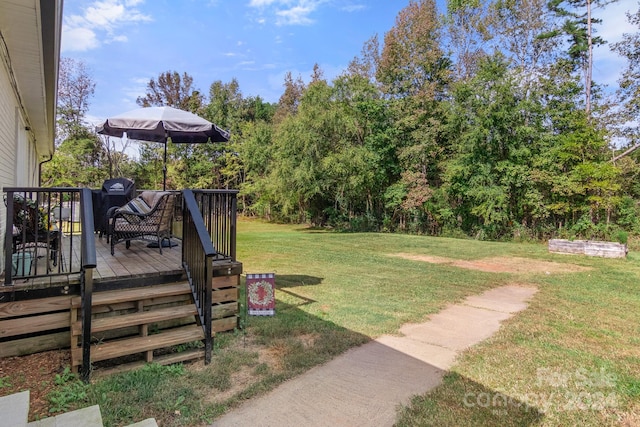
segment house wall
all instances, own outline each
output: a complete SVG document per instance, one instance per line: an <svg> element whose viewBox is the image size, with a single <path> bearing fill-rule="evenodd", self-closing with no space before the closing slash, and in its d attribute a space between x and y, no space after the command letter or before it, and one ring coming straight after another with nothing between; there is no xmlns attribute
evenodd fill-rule
<svg viewBox="0 0 640 427"><path fill-rule="evenodd" d="M16 186L38 186L38 172L37 167L38 161L33 140L30 134L25 128L24 121L14 89L11 84L6 64L0 60L0 189ZM6 207L4 201L4 192L2 192L4 202L0 204L0 272L4 272L4 265L5 257L4 244L6 221Z"/></svg>

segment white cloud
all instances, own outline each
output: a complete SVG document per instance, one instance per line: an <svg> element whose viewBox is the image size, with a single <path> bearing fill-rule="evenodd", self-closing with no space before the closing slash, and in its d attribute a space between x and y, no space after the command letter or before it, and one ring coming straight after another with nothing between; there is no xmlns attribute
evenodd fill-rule
<svg viewBox="0 0 640 427"><path fill-rule="evenodd" d="M87 28L67 28L62 29L62 40L63 50L70 51L84 51L96 48L99 44L95 33L91 30Z"/></svg>
<svg viewBox="0 0 640 427"><path fill-rule="evenodd" d="M262 13L275 15L275 21L277 26L290 25L309 25L315 22L310 16L313 12L317 10L319 6L329 0L251 0L248 5L250 7L260 9ZM257 21L261 24L267 23L267 18L261 16Z"/></svg>
<svg viewBox="0 0 640 427"><path fill-rule="evenodd" d="M126 42L129 38L122 32L131 23L145 22L152 21L151 17L140 12L135 6L141 4L144 0L104 0L92 2L84 8L81 14L72 14L64 19L63 28L62 51L69 51L87 50L99 47L101 41L107 43L114 42ZM80 40L79 37L88 37L88 40Z"/></svg>
<svg viewBox="0 0 640 427"><path fill-rule="evenodd" d="M280 10L275 13L278 17L277 21L277 25L308 25L314 22L309 16L315 9L317 5L312 4L308 5L298 5L286 10Z"/></svg>
<svg viewBox="0 0 640 427"><path fill-rule="evenodd" d="M111 41L120 42L126 42L128 41L128 37L125 35L122 35L118 36L114 36Z"/></svg>
<svg viewBox="0 0 640 427"><path fill-rule="evenodd" d="M251 0L249 3L249 7L263 7L268 6L274 3L284 3L280 0Z"/></svg>
<svg viewBox="0 0 640 427"><path fill-rule="evenodd" d="M362 4L352 4L350 5L346 5L342 7L342 10L348 12L355 12L366 9L366 6Z"/></svg>

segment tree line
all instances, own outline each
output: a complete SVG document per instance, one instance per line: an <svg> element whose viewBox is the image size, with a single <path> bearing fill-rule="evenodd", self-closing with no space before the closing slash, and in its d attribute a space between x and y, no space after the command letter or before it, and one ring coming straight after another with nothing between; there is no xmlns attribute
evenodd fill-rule
<svg viewBox="0 0 640 427"><path fill-rule="evenodd" d="M494 239L566 237L597 238L626 241L627 234L640 232L639 212L638 123L640 116L640 32L629 34L610 47L628 60L617 93L611 93L592 79L593 47L607 42L597 36L598 14L605 0L449 0L445 14L438 13L434 0L415 0L402 10L382 40L373 35L343 73L329 82L317 64L307 83L288 72L279 102L267 103L259 96L243 96L237 80L212 82L206 95L193 87L193 79L185 72L167 71L148 83L147 92L136 100L140 106L168 105L193 112L232 132L232 140L225 144L169 144L167 188L239 188L242 213L279 221L307 223L344 230L406 232ZM43 180L50 185L100 185L104 178L119 176L135 178L138 188L160 188L162 161L159 147L140 145L140 158L134 159L82 123L94 86L83 64L63 58L58 109L58 147L53 160L45 165ZM640 9L626 18L640 30Z"/></svg>

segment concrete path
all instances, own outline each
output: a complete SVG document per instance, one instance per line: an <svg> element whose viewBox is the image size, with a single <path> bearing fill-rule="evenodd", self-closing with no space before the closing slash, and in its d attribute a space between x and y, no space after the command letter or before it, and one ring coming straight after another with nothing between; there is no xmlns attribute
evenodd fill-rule
<svg viewBox="0 0 640 427"><path fill-rule="evenodd" d="M440 384L444 372L452 366L459 352L489 337L499 329L501 322L527 307L527 301L537 290L531 287L505 286L490 290L480 295L468 297L463 303L451 306L432 316L427 323L404 325L400 331L403 336L385 336L347 352L333 360L285 383L263 396L252 400L215 421L213 426L293 426L393 426L398 406L408 404L412 396L425 393Z"/></svg>

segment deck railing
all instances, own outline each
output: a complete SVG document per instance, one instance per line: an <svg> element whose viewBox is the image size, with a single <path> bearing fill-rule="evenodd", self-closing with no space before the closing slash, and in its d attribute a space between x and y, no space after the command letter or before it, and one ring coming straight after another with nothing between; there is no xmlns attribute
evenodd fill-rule
<svg viewBox="0 0 640 427"><path fill-rule="evenodd" d="M193 192L208 232L216 250L216 260L225 260L236 261L236 243L237 221L237 198L238 190L193 190Z"/></svg>
<svg viewBox="0 0 640 427"><path fill-rule="evenodd" d="M182 262L189 281L201 324L204 333L205 353L205 364L210 363L213 343L212 334L212 297L213 259L216 253L192 190L183 190L183 229Z"/></svg>
<svg viewBox="0 0 640 427"><path fill-rule="evenodd" d="M78 274L80 279L83 359L80 375L87 381L90 373L91 308L93 285L93 270L96 266L96 251L94 229L94 216L91 190L76 188L13 188L4 188L7 213L5 232L5 285L11 285L14 281L45 280L49 277ZM205 363L210 363L213 344L212 334L212 285L214 261L236 261L236 236L237 190L185 190L179 195L182 200L180 211L182 218L182 254L183 266L191 284L205 338ZM73 247L80 244L80 251Z"/></svg>
<svg viewBox="0 0 640 427"><path fill-rule="evenodd" d="M84 188L4 188L7 212L5 234L5 285L11 285L14 280L33 280L53 276L79 274L80 281L83 360L81 371L82 378L88 382L90 373L90 347L92 311L93 271L97 262L94 229L94 220L91 190ZM73 254L74 235L80 235L80 259Z"/></svg>
<svg viewBox="0 0 640 427"><path fill-rule="evenodd" d="M24 188L13 187L4 189L4 200L7 211L5 227L5 285L11 285L13 281L44 278L54 276L77 274L82 272L82 260L75 255L73 235L78 236L83 228L80 221L83 198L90 208L92 202L90 193L83 195L81 188Z"/></svg>

